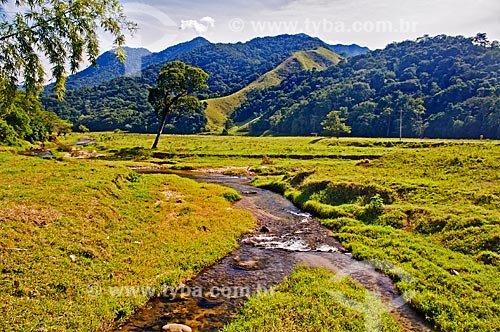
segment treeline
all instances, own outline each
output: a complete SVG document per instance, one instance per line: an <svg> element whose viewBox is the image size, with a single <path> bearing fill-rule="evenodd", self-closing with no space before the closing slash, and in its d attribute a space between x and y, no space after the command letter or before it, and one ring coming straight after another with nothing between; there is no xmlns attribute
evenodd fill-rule
<svg viewBox="0 0 500 332"><path fill-rule="evenodd" d="M8 100L7 96L0 96L0 143L11 145L17 145L20 141L37 142L44 142L50 139L71 131L72 124L60 118L55 114L51 112L44 111L37 97L31 96L22 91L18 91L12 100Z"/></svg>
<svg viewBox="0 0 500 332"><path fill-rule="evenodd" d="M249 134L309 135L313 132L321 132L321 123L330 111L339 110L352 128L352 135L364 137L398 137L401 111L403 116L403 135L408 137L453 138L479 138L482 134L485 138L500 139L500 48L498 42L489 42L485 34L478 34L475 38L453 37L442 35L434 37L425 36L417 40L390 44L385 49L375 51L346 60L326 71L296 74L283 82L280 86L254 92L244 104L233 113L232 120L237 123L257 119L249 128Z"/></svg>
<svg viewBox="0 0 500 332"><path fill-rule="evenodd" d="M74 125L74 129L78 130L82 126L93 131L111 131L117 129L139 133L155 133L159 127L159 120L152 107L147 101L149 85L139 82L140 78L125 77L112 80L103 85L84 88L74 92L69 92L63 101L58 100L55 96L42 96L42 100L45 107L65 119L69 119ZM165 133L180 134L188 134L204 132L207 122L203 107L192 113L171 115L168 119L168 125L165 129Z"/></svg>

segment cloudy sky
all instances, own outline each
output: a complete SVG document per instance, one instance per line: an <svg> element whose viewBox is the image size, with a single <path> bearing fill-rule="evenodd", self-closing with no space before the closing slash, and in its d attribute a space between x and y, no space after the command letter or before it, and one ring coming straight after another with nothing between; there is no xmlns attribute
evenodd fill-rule
<svg viewBox="0 0 500 332"><path fill-rule="evenodd" d="M435 35L440 34L473 36L478 32L487 32L491 40L500 38L500 1L496 0L304 0L224 0L220 1L192 0L122 0L128 17L137 22L140 29L128 42L129 46L138 47L145 47L153 51L158 51L175 44L192 39L197 36L202 36L213 42L229 42L246 41L254 37L271 35L305 33L320 38L326 42L348 44L354 43L372 48L382 48L390 42L416 38L425 34ZM102 36L103 48L109 48L107 38Z"/></svg>

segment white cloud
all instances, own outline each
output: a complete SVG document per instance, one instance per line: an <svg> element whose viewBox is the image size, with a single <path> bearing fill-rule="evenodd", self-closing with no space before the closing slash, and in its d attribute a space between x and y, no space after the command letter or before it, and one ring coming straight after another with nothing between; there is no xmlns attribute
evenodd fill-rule
<svg viewBox="0 0 500 332"><path fill-rule="evenodd" d="M215 20L211 17L208 16L204 17L199 20L181 20L180 29L183 30L194 30L196 33L201 34L205 33L211 28L215 27Z"/></svg>
<svg viewBox="0 0 500 332"><path fill-rule="evenodd" d="M211 28L215 27L215 21L212 17L208 16L201 18L199 22L206 25Z"/></svg>

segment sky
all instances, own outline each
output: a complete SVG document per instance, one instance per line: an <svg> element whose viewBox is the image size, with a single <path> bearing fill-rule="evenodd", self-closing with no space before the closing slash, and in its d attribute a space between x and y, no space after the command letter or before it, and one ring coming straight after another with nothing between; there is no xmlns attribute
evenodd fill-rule
<svg viewBox="0 0 500 332"><path fill-rule="evenodd" d="M433 35L443 34L454 35L474 36L479 32L486 32L491 40L500 40L500 1L496 0L322 0L233 0L211 1L185 0L122 0L126 15L138 24L139 29L134 36L128 38L127 45L133 47L143 47L153 51L160 51L169 46L201 36L213 42L244 42L256 37L304 33L321 39L329 44L356 44L375 49L384 47L391 42L417 38L426 34ZM101 40L103 50L111 48L110 38L103 33Z"/></svg>

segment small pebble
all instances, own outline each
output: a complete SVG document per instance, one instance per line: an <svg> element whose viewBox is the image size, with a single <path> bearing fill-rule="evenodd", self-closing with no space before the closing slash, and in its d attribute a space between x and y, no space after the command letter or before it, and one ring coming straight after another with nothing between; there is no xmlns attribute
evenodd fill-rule
<svg viewBox="0 0 500 332"><path fill-rule="evenodd" d="M165 331L178 332L192 332L192 329L188 326L181 324L168 324L164 326L161 328Z"/></svg>
<svg viewBox="0 0 500 332"><path fill-rule="evenodd" d="M270 231L271 230L267 227L266 226L262 226L260 230L261 233L269 233Z"/></svg>

